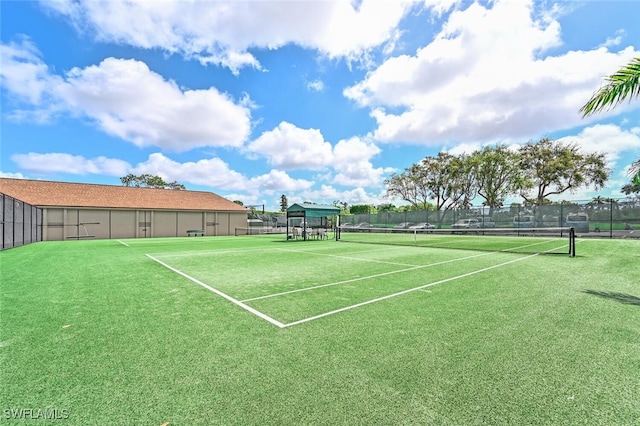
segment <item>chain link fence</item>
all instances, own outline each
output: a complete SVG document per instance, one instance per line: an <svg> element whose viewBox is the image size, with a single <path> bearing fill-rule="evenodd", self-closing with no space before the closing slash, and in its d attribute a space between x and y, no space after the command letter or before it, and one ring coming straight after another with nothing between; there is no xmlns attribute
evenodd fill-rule
<svg viewBox="0 0 640 426"><path fill-rule="evenodd" d="M4 194L0 193L0 218L2 237L2 250L20 246L38 241L42 241L42 223L43 217L41 209L19 200L13 198Z"/></svg>
<svg viewBox="0 0 640 426"><path fill-rule="evenodd" d="M472 223L477 227L511 228L516 227L528 228L537 227L574 227L577 233L583 236L610 238L640 238L640 198L614 199L601 199L597 198L592 200L566 201L549 205L533 206L515 205L498 209L491 209L487 207L441 211L426 210L422 211L392 212L384 212L365 214L341 215L340 220L341 225L356 228L389 228L432 227L438 229L447 229L460 222Z"/></svg>

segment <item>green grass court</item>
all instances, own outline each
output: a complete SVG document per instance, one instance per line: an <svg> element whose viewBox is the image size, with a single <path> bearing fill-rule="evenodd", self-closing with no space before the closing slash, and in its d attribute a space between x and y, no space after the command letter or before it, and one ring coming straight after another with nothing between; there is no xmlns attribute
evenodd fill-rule
<svg viewBox="0 0 640 426"><path fill-rule="evenodd" d="M477 424L550 425L640 425L640 241L624 240L577 239L577 257L468 249L464 250L326 240L287 241L281 235L262 236L44 242L0 252L0 339L0 424L35 424L34 415L64 414L65 420L50 420L51 424L209 425L214 424L473 425Z"/></svg>

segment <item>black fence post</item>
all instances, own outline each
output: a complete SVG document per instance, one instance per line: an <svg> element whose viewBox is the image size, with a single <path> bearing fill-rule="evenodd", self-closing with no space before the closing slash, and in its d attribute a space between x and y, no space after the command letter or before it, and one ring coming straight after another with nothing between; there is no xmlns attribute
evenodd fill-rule
<svg viewBox="0 0 640 426"><path fill-rule="evenodd" d="M614 238L613 237L613 199L609 200L610 204L610 209L609 207L610 213L610 232L609 230L610 235L610 239Z"/></svg>

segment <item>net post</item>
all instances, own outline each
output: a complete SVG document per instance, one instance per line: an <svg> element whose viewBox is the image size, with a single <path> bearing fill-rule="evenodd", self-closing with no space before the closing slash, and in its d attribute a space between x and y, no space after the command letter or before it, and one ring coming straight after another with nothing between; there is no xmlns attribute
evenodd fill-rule
<svg viewBox="0 0 640 426"><path fill-rule="evenodd" d="M575 242L576 237L575 233L575 229L576 228L572 227L569 230L569 251L570 257L576 257Z"/></svg>

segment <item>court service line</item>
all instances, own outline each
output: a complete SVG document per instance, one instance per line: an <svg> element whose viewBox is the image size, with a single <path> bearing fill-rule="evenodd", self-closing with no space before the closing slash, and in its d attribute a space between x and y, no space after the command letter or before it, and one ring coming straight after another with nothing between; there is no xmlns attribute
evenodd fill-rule
<svg viewBox="0 0 640 426"><path fill-rule="evenodd" d="M512 260L488 267L475 271L427 284L388 295L342 308L289 323L283 325L284 327L288 327L319 319L324 317L360 307L392 298L403 295L426 288L440 284L464 278L513 263L528 259L537 255L540 253L536 253L528 256Z"/></svg>
<svg viewBox="0 0 640 426"><path fill-rule="evenodd" d="M120 240L116 240L117 242L127 247L128 247L130 246L126 243Z"/></svg>
<svg viewBox="0 0 640 426"><path fill-rule="evenodd" d="M286 295L290 294L318 289L333 286L355 282L370 279L377 278L394 274L441 265L488 255L495 254L495 252L490 252L486 253L482 253L470 256L443 261L425 265L412 266L408 268L361 277L330 283L309 287L278 293L241 300L243 302L247 302L264 299Z"/></svg>
<svg viewBox="0 0 640 426"><path fill-rule="evenodd" d="M397 264L403 266L410 266L409 268L362 277L314 286L293 290L245 299L241 302L247 302L281 296L301 292L307 291L359 281L404 272L455 262L477 257L499 253L504 251L493 251L470 256L443 261L430 264L417 266ZM517 247L514 249L521 249L540 244L543 244L539 242L531 244ZM359 260L366 261L366 259L343 257L343 258L351 260ZM318 253L317 255L331 256L340 258L342 256L334 255L329 255ZM379 262L381 263L396 264L392 262ZM317 254L315 253L305 252L311 254Z"/></svg>
<svg viewBox="0 0 640 426"><path fill-rule="evenodd" d="M242 308L259 317L280 328L284 328L286 325L255 309L232 297L208 285L171 266L148 254L146 254L147 257L172 271L203 287L204 288L218 295Z"/></svg>
<svg viewBox="0 0 640 426"><path fill-rule="evenodd" d="M384 261L380 260L359 258L359 257L344 256L324 253L308 251L299 251L287 249L282 249L279 248L275 250L286 252L307 254L318 256L323 256L336 258L348 260L353 260L365 262L378 263L384 264L401 266L410 267L415 267L419 265L417 265L395 262Z"/></svg>

